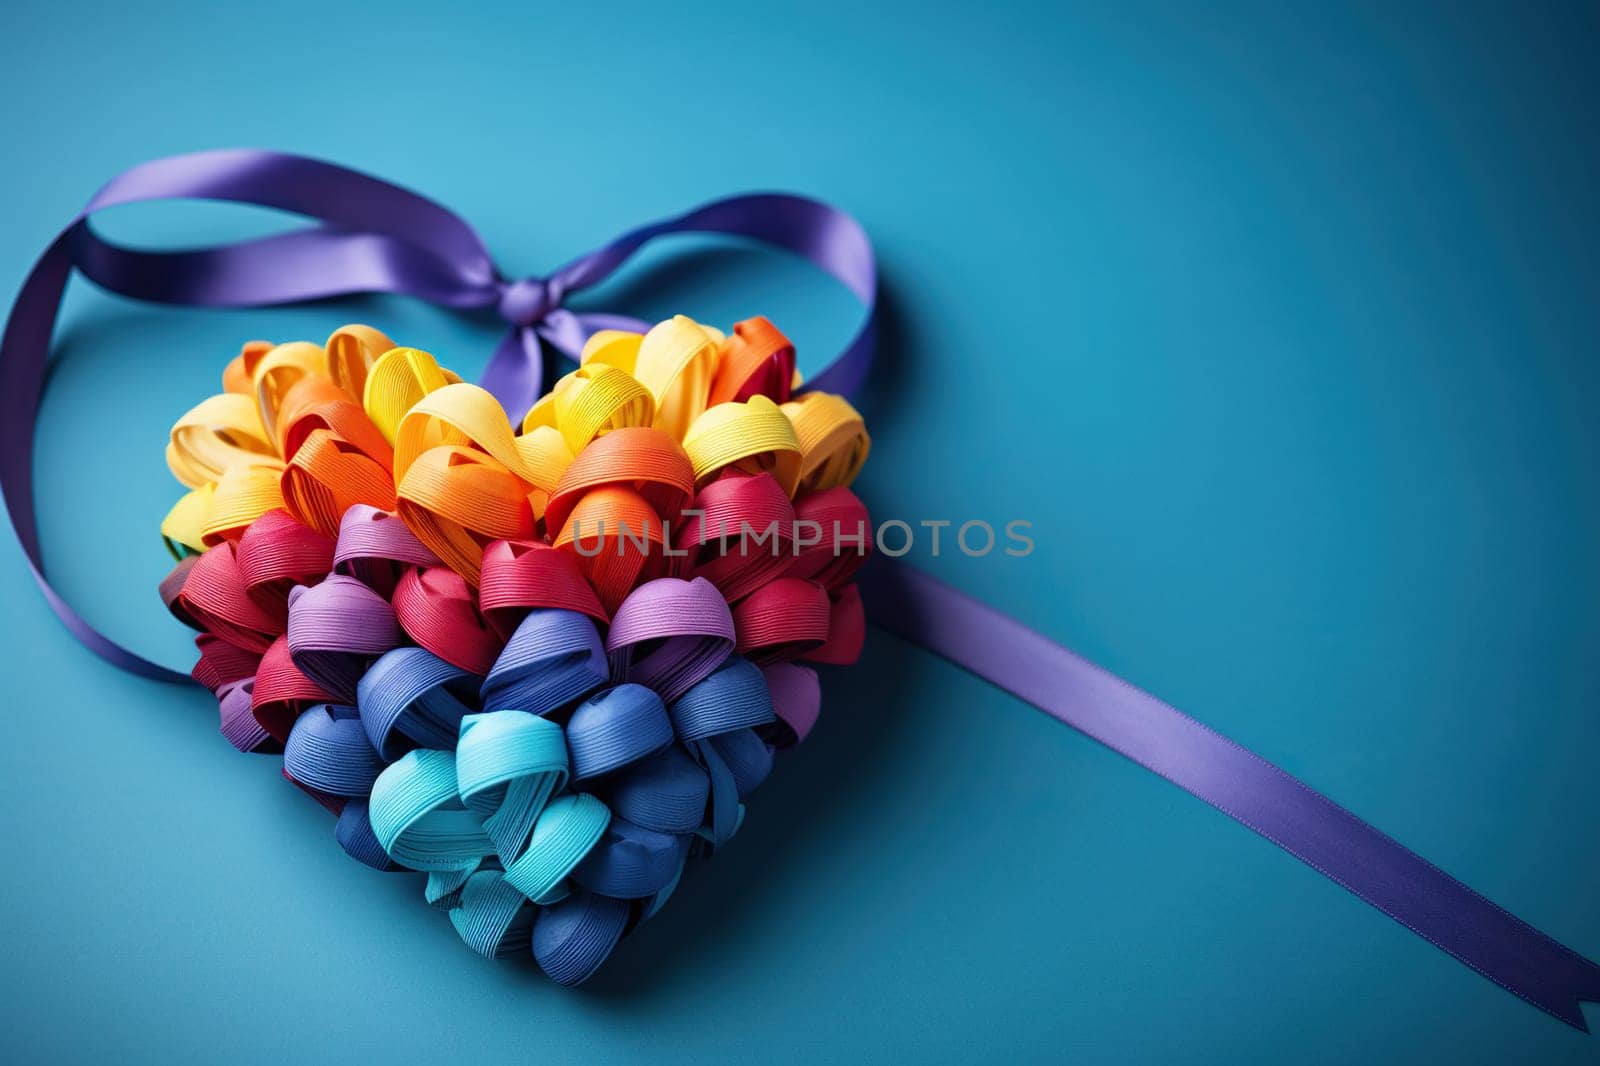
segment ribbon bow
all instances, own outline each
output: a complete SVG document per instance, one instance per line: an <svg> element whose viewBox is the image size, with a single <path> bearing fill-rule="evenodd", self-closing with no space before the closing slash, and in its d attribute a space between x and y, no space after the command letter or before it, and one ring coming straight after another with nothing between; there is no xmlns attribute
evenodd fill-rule
<svg viewBox="0 0 1600 1066"><path fill-rule="evenodd" d="M628 316L567 310L565 299L603 282L644 245L659 236L697 232L748 237L797 253L843 281L866 306L867 318L843 355L808 383L808 389L853 394L864 380L874 344L876 268L869 240L857 222L836 209L814 200L787 194L755 194L714 201L678 217L642 227L542 278L495 280L489 290L498 313L513 329L499 345L480 382L500 399L515 421L542 393L545 380L551 376L551 350L576 361L588 336L608 328L644 333L649 324Z"/></svg>
<svg viewBox="0 0 1600 1066"><path fill-rule="evenodd" d="M588 336L598 329L643 330L644 324L630 317L566 309L564 300L604 281L657 237L692 233L719 234L756 239L804 257L845 284L865 305L865 319L845 351L808 383L812 389L850 394L860 386L870 366L875 339L876 266L870 242L855 219L824 203L790 194L752 194L717 200L681 215L637 228L542 279L505 280L475 231L438 203L380 179L318 160L275 152L235 149L202 152L156 160L133 167L104 185L49 246L23 284L0 344L0 489L30 567L51 608L83 644L114 665L152 679L187 682L187 676L149 661L102 635L53 589L44 572L32 490L33 436L54 322L73 267L106 290L149 302L197 307L241 308L280 305L358 294L405 294L453 309L496 309L512 328L497 348L480 381L517 421L541 394L552 352L576 358ZM96 234L88 220L101 210L133 203L185 199L213 200L273 208L313 219L315 224L281 234L198 250L159 252L123 248Z"/></svg>
<svg viewBox="0 0 1600 1066"><path fill-rule="evenodd" d="M587 286L568 287L559 275L546 278L529 278L497 283L498 296L495 308L512 329L497 347L481 383L505 403L508 414L519 419L544 391L545 380L554 377L551 355L553 351L576 361L586 339L594 333L608 328L643 333L650 324L631 317L592 312L575 312L563 306L564 299L572 292Z"/></svg>
<svg viewBox="0 0 1600 1066"><path fill-rule="evenodd" d="M405 189L332 164L281 153L232 149L179 156L135 166L105 185L47 249L23 283L0 345L0 487L25 554L48 603L83 644L120 668L161 680L188 681L187 676L149 662L100 634L54 591L44 575L32 495L33 436L54 322L73 266L110 291L149 301L190 306L257 307L363 293L398 293L459 309L495 308L513 328L491 359L482 382L512 414L526 410L541 393L550 351L576 355L588 333L607 326L638 330L636 320L566 309L565 299L603 281L655 237L697 232L755 239L799 254L844 283L865 304L864 322L845 351L808 383L816 390L852 395L866 378L874 345L875 260L864 230L850 216L816 200L785 194L738 195L632 231L541 279L505 281L474 231L450 210ZM1012 619L894 560L878 557L860 580L871 620L985 678L1170 781L1269 840L1502 987L1576 1028L1587 1030L1578 1001L1600 1001L1600 967L1528 925L1274 765ZM122 203L204 198L268 207L310 217L314 225L286 233L197 251L151 252L122 248L100 238L87 224L90 214ZM289 709L306 695L288 687L262 695L257 702ZM201 666L221 679L238 671L218 654ZM240 741L255 738L241 712ZM329 682L341 682L335 657Z"/></svg>

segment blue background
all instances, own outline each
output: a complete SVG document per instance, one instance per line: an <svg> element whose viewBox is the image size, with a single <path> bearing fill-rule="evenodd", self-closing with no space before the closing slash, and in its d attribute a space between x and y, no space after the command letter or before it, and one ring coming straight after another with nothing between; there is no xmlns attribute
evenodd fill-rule
<svg viewBox="0 0 1600 1066"><path fill-rule="evenodd" d="M1033 521L1034 556L916 560L1168 699L1303 778L1562 941L1600 956L1597 748L1600 737L1600 419L1596 10L1555 6L1287 10L1278 5L1107 10L1015 6L354 4L284 2L181 10L174 4L6 5L0 16L0 291L14 293L33 257L101 180L139 159L202 147L257 144L327 156L427 191L474 221L510 273L545 270L637 222L747 187L803 190L850 208L874 234L887 280L887 356L898 376L870 402L875 453L858 487L880 516ZM15 1061L770 1061L1594 1061L1598 1044L1516 1000L1210 808L971 677L877 633L859 670L829 677L823 724L756 798L746 831L579 993L469 954L411 877L379 877L339 852L324 812L218 738L208 697L121 676L76 646L50 616L9 537L0 546L6 672L0 803L6 959L0 969L0 1057ZM76 285L40 430L38 495L49 560L63 589L112 635L177 665L188 647L153 595L167 564L154 528L177 491L160 458L166 430L248 336L315 339L356 318L475 372L498 336L496 324L386 298L260 314L163 311L105 297ZM763 311L789 330L814 368L849 335L855 309L841 290L781 256L693 251L677 270L647 265L589 305L725 321ZM194 207L129 210L107 220L118 236L186 241L260 230L265 219Z"/></svg>

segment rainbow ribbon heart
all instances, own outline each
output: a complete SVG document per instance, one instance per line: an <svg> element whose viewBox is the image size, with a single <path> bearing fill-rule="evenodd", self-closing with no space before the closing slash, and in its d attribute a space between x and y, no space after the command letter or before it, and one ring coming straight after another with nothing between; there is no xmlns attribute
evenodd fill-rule
<svg viewBox="0 0 1600 1066"><path fill-rule="evenodd" d="M367 175L301 156L232 149L180 156L138 165L109 181L47 249L23 283L0 345L0 482L14 529L47 602L80 641L112 664L149 678L185 681L188 677L143 659L95 630L51 588L43 569L32 495L33 438L53 327L73 268L110 291L144 300L188 306L259 307L363 293L399 293L457 309L495 308L512 328L487 367L483 383L512 414L533 405L556 353L575 357L597 329L640 330L637 320L566 309L566 299L606 279L651 239L671 234L706 233L751 238L796 253L844 283L866 306L865 321L846 351L810 382L813 387L850 396L868 376L874 345L875 261L865 233L850 216L817 201L788 195L735 196L635 230L543 279L506 280L470 226L437 203ZM871 620L992 682L1160 775L1271 841L1499 985L1576 1028L1587 1030L1578 1002L1600 1000L1600 968L1523 922L1280 769L1030 629L902 563L878 557L858 576ZM148 252L119 247L94 234L88 216L108 207L148 200L217 199L308 216L316 224L284 234L196 251ZM571 945L609 936L625 918L588 894L551 924L544 947L558 969L571 963ZM473 902L464 935L492 951L506 911L501 887L468 877L453 890ZM435 808L396 805L374 833L404 855L411 830ZM440 865L459 874L468 853L486 842L428 833L421 840L443 849ZM436 730L449 724L401 707L390 722L359 723L365 729ZM307 734L334 750L355 726L332 717ZM208 679L239 671L221 648L196 669ZM531 859L519 878L537 888L561 862ZM437 767L415 767L418 795L444 788ZM384 558L351 544L345 566L384 568ZM461 743L504 727L491 713L467 724ZM499 790L486 778L463 798L488 810ZM287 711L308 697L286 682L270 695ZM538 737L528 739L530 787L539 788ZM589 824L575 802L561 819L575 834ZM260 724L248 711L234 722L241 742ZM316 752L297 753L296 766L316 775ZM324 665L331 683L342 683L335 648ZM450 681L419 678L412 684L447 692ZM617 841L630 854L648 850L640 840ZM252 618L222 619L249 635Z"/></svg>
<svg viewBox="0 0 1600 1066"><path fill-rule="evenodd" d="M283 754L282 775L336 815L335 838L354 859L379 869L426 872L425 899L446 913L468 946L492 959L531 955L552 980L574 985L593 975L625 935L669 900L690 856L711 856L740 830L749 797L772 773L778 752L803 741L821 711L818 674L796 659L847 666L860 656L866 627L854 573L870 554L869 514L849 488L871 449L863 418L842 396L812 390L796 396L795 346L766 318L745 319L726 334L678 315L640 333L601 329L585 342L578 368L555 382L515 429L495 397L369 326L343 325L323 344L249 342L222 372L222 390L178 418L166 448L169 468L188 489L161 526L177 564L160 586L172 615L199 631L193 676L217 696L223 735L241 751Z"/></svg>

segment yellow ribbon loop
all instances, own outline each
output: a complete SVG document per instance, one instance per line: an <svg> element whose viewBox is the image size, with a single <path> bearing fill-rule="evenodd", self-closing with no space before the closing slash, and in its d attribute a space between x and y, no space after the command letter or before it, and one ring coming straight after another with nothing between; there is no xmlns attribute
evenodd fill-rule
<svg viewBox="0 0 1600 1066"><path fill-rule="evenodd" d="M450 372L442 369L431 354L415 348L402 347L392 349L381 356L368 372L361 394L364 409L386 439L393 445L402 418L423 397L461 379Z"/></svg>
<svg viewBox="0 0 1600 1066"><path fill-rule="evenodd" d="M652 425L655 413L654 396L627 371L597 362L579 368L561 379L528 413L522 427L524 433L541 426L555 427L560 431L570 452L575 455L596 437L615 429Z"/></svg>
<svg viewBox="0 0 1600 1066"><path fill-rule="evenodd" d="M168 465L177 479L187 487L196 488L215 481L230 467L276 459L276 449L261 423L253 397L234 393L224 393L209 398L184 414L172 428L166 454Z"/></svg>
<svg viewBox="0 0 1600 1066"><path fill-rule="evenodd" d="M692 424L683 439L683 446L693 465L697 488L702 487L724 469L729 468L749 473L771 472L789 497L794 495L799 481L803 457L800 445L789 419L780 408L765 396L757 395L742 403L725 403L709 408Z"/></svg>
<svg viewBox="0 0 1600 1066"><path fill-rule="evenodd" d="M620 330L600 330L589 337L580 354L580 365L588 366L592 363L605 364L632 375L636 367L640 345L643 339L643 334Z"/></svg>
<svg viewBox="0 0 1600 1066"><path fill-rule="evenodd" d="M780 407L792 424L803 455L798 492L819 491L838 486L848 486L859 473L869 454L871 442L862 417L844 397L826 393L809 393Z"/></svg>
<svg viewBox="0 0 1600 1066"><path fill-rule="evenodd" d="M181 560L184 555L203 553L207 547L202 536L202 529L209 513L211 500L214 492L214 485L208 482L183 495L172 507L161 523L161 533L165 544L175 559Z"/></svg>
<svg viewBox="0 0 1600 1066"><path fill-rule="evenodd" d="M446 564L471 583L477 585L484 546L496 539L531 539L535 534L534 518L524 482L489 454L457 443L430 447L411 462L401 480L397 496L398 512L412 532Z"/></svg>
<svg viewBox="0 0 1600 1066"><path fill-rule="evenodd" d="M530 481L505 410L491 393L479 386L465 383L454 383L435 390L420 398L401 419L395 436L394 471L396 483L404 480L411 464L425 451L443 445L472 445L492 456L505 468L525 481Z"/></svg>
<svg viewBox="0 0 1600 1066"><path fill-rule="evenodd" d="M572 456L560 432L552 426L537 426L520 438L515 436L502 406L492 395L477 385L456 382L427 393L401 418L395 437L394 465L400 513L419 538L468 581L476 583L484 544L498 538L525 539L535 536L535 523Z"/></svg>
<svg viewBox="0 0 1600 1066"><path fill-rule="evenodd" d="M516 449L521 458L523 476L532 488L528 498L536 518L543 518L549 498L575 457L558 429L547 426L536 426L516 438Z"/></svg>
<svg viewBox="0 0 1600 1066"><path fill-rule="evenodd" d="M293 342L279 345L265 354L256 366L253 378L253 387L262 426L270 438L275 438L278 413L290 389L308 374L325 374L327 369L326 353L320 346L309 342Z"/></svg>
<svg viewBox="0 0 1600 1066"><path fill-rule="evenodd" d="M330 335L326 344L328 371L333 383L354 397L362 397L366 380L372 367L382 356L397 347L386 335L375 329L361 324L349 324L340 328Z"/></svg>
<svg viewBox="0 0 1600 1066"><path fill-rule="evenodd" d="M200 530L202 543L207 549L225 540L236 539L251 522L269 510L285 507L279 484L284 464L274 458L269 465L236 466L224 472L216 484L205 519Z"/></svg>
<svg viewBox="0 0 1600 1066"><path fill-rule="evenodd" d="M275 346L272 342L257 340L244 343L240 352L224 369L222 380L224 392L253 396L255 370L261 359Z"/></svg>
<svg viewBox="0 0 1600 1066"><path fill-rule="evenodd" d="M633 376L651 392L655 399L656 411L653 425L680 439L705 409L711 383L717 370L723 337L719 331L709 330L686 316L678 315L653 327L639 343Z"/></svg>

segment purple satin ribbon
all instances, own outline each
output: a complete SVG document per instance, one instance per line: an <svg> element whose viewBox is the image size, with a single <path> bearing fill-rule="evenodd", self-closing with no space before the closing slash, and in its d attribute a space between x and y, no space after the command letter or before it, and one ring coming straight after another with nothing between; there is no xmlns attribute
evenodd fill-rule
<svg viewBox="0 0 1600 1066"><path fill-rule="evenodd" d="M845 352L809 383L811 388L853 394L866 378L874 346L875 261L866 234L851 217L817 201L778 193L732 197L636 230L542 279L506 280L471 227L439 204L364 174L303 157L253 150L228 150L173 157L136 166L110 181L52 243L24 281L0 344L0 488L29 564L50 606L80 641L113 664L142 676L181 682L189 677L150 662L101 635L53 590L44 575L32 494L33 438L53 327L73 266L104 288L134 298L186 306L257 307L362 293L398 293L457 309L495 308L510 326L482 381L516 415L539 396L554 352L575 356L589 333L602 328L643 329L636 319L566 309L565 299L603 281L654 237L708 232L759 240L803 256L848 286L866 307L865 321ZM1600 1000L1600 968L1495 905L1275 766L1017 622L902 564L878 558L861 575L873 621L976 673L1153 771L1270 840L1494 982L1576 1028L1587 1030L1578 1002ZM88 216L107 207L146 200L209 199L273 208L309 217L315 225L271 237L195 251L147 252L114 246L91 231ZM758 775L761 768L727 745L701 753L712 776ZM810 727L809 694L796 690L792 715L779 714L795 733ZM622 877L617 870L595 870L596 877ZM721 678L733 692L740 677ZM618 841L645 854L639 841Z"/></svg>

